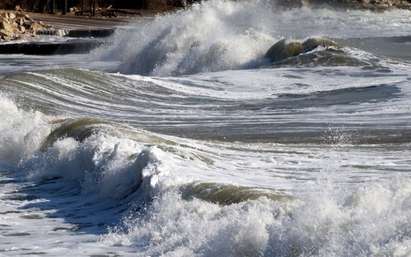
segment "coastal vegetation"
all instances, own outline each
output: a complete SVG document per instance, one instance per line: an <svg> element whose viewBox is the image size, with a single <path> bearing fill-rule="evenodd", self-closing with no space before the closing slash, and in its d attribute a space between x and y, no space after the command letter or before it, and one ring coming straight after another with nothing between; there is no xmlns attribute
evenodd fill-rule
<svg viewBox="0 0 411 257"><path fill-rule="evenodd" d="M119 9L157 9L162 10L174 7L183 7L192 2L192 0L137 0L133 1L125 0L5 0L0 2L0 9L14 9L17 5L26 10L41 12L54 13L59 12L65 14L71 10L84 12L88 12L92 15L96 15L97 10L110 8Z"/></svg>
<svg viewBox="0 0 411 257"><path fill-rule="evenodd" d="M83 15L95 16L99 10L116 9L148 9L162 11L178 8L185 7L195 2L200 2L200 0L113 0L4 0L0 2L0 9L13 9L17 6L29 11L66 14L71 11ZM279 6L291 7L312 6L327 6L349 8L354 8L378 10L383 10L393 8L411 9L411 0L272 0Z"/></svg>

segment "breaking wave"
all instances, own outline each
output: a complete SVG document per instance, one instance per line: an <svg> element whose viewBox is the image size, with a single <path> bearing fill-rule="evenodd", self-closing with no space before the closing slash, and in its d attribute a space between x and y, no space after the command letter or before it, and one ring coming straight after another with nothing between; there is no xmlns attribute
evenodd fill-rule
<svg viewBox="0 0 411 257"><path fill-rule="evenodd" d="M286 202L273 201L266 198L223 207L199 200L185 201L176 193L170 192L155 200L145 217L134 216L126 221L127 233L115 230L104 238L104 242L121 245L133 246L137 249L136 256L154 256L273 256L287 257L294 256L344 256L406 256L410 254L411 235L409 228L411 215L410 208L411 191L409 181L383 185L368 186L352 192L334 188L332 194L325 189L319 193L305 195L300 201Z"/></svg>
<svg viewBox="0 0 411 257"><path fill-rule="evenodd" d="M2 168L6 165L17 174L40 184L52 180L60 181L61 187L74 187L80 196L77 201L88 199L99 202L124 202L126 208L119 206L122 217L100 240L106 245L132 247L134 256L329 256L407 256L410 252L411 232L409 228L411 217L411 190L409 181L402 179L368 184L355 188L337 187L325 180L315 182L312 192L297 192L291 197L269 189L245 187L226 184L200 183L182 179L184 166L194 170L200 161L210 166L213 161L199 157L194 149L191 156L172 148L176 143L153 145L148 133L141 142L129 139L123 134L116 134L116 129L107 124L103 128L100 121L85 119L67 120L31 111L23 111L3 95L0 99L2 109L8 112L2 112L0 157ZM93 218L99 220L96 206ZM89 133L91 127L95 132Z"/></svg>
<svg viewBox="0 0 411 257"><path fill-rule="evenodd" d="M402 34L407 35L411 30L410 26L406 19L408 11L391 11L377 14L372 12L362 11L338 11L327 9L319 9L301 8L279 11L274 2L269 0L237 1L224 1L212 0L200 4L196 4L188 9L156 17L148 22L142 21L118 31L114 36L112 45L102 47L93 54L98 60L115 61L119 63L113 70L123 73L163 76L189 74L235 69L254 68L266 64L267 60L263 58L266 51L276 42L282 38L293 39L302 39L315 36L325 36L337 38L362 37L389 36L395 31L396 35Z"/></svg>
<svg viewBox="0 0 411 257"><path fill-rule="evenodd" d="M410 33L409 11L390 11L376 14L364 11L340 11L306 8L278 11L270 1L223 1L211 0L182 11L156 17L153 21L121 29L116 34L111 45L100 48L87 57L111 66L114 60L116 74L82 69L62 68L36 72L15 73L1 77L0 114L0 214L12 219L14 227L1 224L0 233L15 243L21 248L0 249L10 255L43 254L89 256L97 253L106 256L243 256L320 257L383 256L408 257L411 253L411 190L410 65L406 62L375 55L355 48L366 36L400 36ZM270 63L264 56L275 42L300 42L316 36L341 37L342 46L337 49L317 48ZM37 58L26 65L38 66ZM14 56L17 64L25 57ZM66 61L71 62L79 56L70 56ZM39 236L47 233L47 242ZM406 41L395 45L403 47ZM346 47L352 41L354 46Z"/></svg>

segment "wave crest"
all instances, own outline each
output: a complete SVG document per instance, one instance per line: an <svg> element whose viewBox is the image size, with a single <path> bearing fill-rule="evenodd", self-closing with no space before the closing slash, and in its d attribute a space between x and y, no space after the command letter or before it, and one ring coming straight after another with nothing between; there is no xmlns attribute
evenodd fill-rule
<svg viewBox="0 0 411 257"><path fill-rule="evenodd" d="M250 66L265 52L274 40L266 31L264 19L271 14L272 8L268 1L260 1L254 2L208 1L210 2L195 5L187 11L181 11L171 14L157 17L154 21L135 29L117 32L114 44L111 48L100 50L99 54L104 59L120 59L121 63L119 71L123 73L131 73L157 75L174 75L223 70Z"/></svg>

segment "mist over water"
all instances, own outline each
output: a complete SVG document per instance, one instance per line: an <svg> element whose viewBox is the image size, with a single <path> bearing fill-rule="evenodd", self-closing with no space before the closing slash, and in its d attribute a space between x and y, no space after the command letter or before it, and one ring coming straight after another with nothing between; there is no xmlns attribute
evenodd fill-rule
<svg viewBox="0 0 411 257"><path fill-rule="evenodd" d="M120 28L106 45L85 56L73 55L50 58L8 55L0 59L0 179L0 256L277 256L410 256L411 252L411 158L411 66L403 51L408 49L411 26L410 11L393 10L381 13L307 8L282 10L269 1L208 1L189 8ZM341 44L341 51L329 52L322 47L275 65L264 58L266 51L279 39L302 40L316 36L328 36ZM52 67L39 67L39 63L51 63ZM338 62L340 57L356 61Z"/></svg>

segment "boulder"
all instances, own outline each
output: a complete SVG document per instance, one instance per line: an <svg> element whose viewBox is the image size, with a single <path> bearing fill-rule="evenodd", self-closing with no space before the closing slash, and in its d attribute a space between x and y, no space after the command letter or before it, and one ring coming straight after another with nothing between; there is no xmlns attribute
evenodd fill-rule
<svg viewBox="0 0 411 257"><path fill-rule="evenodd" d="M330 48L323 51L314 51L299 55L293 58L286 59L273 63L273 67L281 67L288 66L297 67L302 66L306 67L329 66L357 66L372 67L376 67L376 64L362 60L348 54L340 49Z"/></svg>
<svg viewBox="0 0 411 257"><path fill-rule="evenodd" d="M14 20L16 17L16 15L12 12L10 12L9 15L8 14L10 20Z"/></svg>
<svg viewBox="0 0 411 257"><path fill-rule="evenodd" d="M1 22L0 20L0 29L10 33L14 32L14 28L13 25L6 20L2 20Z"/></svg>
<svg viewBox="0 0 411 257"><path fill-rule="evenodd" d="M303 51L303 44L300 42L296 41L288 42L284 39L279 41L270 48L265 55L265 57L271 60L271 61L276 62L287 58L296 56L302 53Z"/></svg>
<svg viewBox="0 0 411 257"><path fill-rule="evenodd" d="M330 47L337 47L337 44L333 41L329 39L321 37L317 38L310 38L306 40L302 43L304 52L308 52L311 51L320 46L327 48Z"/></svg>
<svg viewBox="0 0 411 257"><path fill-rule="evenodd" d="M29 15L25 14L23 16L25 20L32 22L34 22L34 21Z"/></svg>
<svg viewBox="0 0 411 257"><path fill-rule="evenodd" d="M24 24L24 19L23 18L19 18L17 21L17 23L18 25L23 26Z"/></svg>
<svg viewBox="0 0 411 257"><path fill-rule="evenodd" d="M26 14L22 11L12 12L0 11L0 41L7 41L24 37L31 37L43 31L52 28L41 22L37 22L32 19Z"/></svg>
<svg viewBox="0 0 411 257"><path fill-rule="evenodd" d="M14 39L16 36L17 29L12 24L5 20L1 21L0 22L0 31L1 37L2 39L6 39L11 40L9 39Z"/></svg>
<svg viewBox="0 0 411 257"><path fill-rule="evenodd" d="M30 28L33 33L37 33L39 31L43 30L44 28L45 27L38 23L32 23Z"/></svg>
<svg viewBox="0 0 411 257"><path fill-rule="evenodd" d="M266 52L265 57L273 62L278 62L284 60L288 58L297 56L303 53L309 52L315 49L320 46L326 48L334 47L335 48L339 46L333 41L329 39L320 37L318 38L310 38L304 41L305 42L295 41L287 42L285 39L281 40L276 43Z"/></svg>

